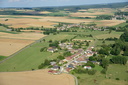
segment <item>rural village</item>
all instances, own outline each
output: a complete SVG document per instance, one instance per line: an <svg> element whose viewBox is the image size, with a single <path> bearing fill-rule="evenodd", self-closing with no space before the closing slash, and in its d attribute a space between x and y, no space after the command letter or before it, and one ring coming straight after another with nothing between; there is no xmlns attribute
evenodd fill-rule
<svg viewBox="0 0 128 85"><path fill-rule="evenodd" d="M118 2L120 3L99 4L71 6L32 7L0 7L0 85L61 85L120 85L128 85L128 24L128 2ZM13 2L17 3L22 0L7 0L10 4ZM37 1L31 0L24 0L24 2L35 2ZM70 0L56 0L59 1L66 1L68 4ZM38 0L43 4L46 0ZM72 1L73 4L76 1ZM78 2L84 2L83 0Z"/></svg>

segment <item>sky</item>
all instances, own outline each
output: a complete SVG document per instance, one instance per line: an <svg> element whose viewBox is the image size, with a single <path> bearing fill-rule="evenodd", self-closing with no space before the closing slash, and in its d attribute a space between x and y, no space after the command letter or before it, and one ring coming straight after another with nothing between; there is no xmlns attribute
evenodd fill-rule
<svg viewBox="0 0 128 85"><path fill-rule="evenodd" d="M55 6L63 6L78 5L84 5L95 4L99 4L104 3L105 4L109 3L122 2L127 2L128 0L0 0L0 7L40 7Z"/></svg>

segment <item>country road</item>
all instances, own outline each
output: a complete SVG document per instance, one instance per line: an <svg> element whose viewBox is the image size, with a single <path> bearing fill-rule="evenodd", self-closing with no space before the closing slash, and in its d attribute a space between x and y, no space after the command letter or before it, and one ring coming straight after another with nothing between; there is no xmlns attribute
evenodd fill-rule
<svg viewBox="0 0 128 85"><path fill-rule="evenodd" d="M24 50L28 48L36 43L40 42L42 40L46 37L48 37L46 36L44 37L43 37L38 40L37 40L34 42L26 46L13 54L1 61L0 60L0 64L11 58L19 53Z"/></svg>

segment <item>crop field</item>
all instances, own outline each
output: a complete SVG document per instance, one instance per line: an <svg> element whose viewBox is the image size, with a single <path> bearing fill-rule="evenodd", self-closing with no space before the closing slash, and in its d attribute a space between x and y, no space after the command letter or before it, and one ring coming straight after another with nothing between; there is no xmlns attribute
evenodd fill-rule
<svg viewBox="0 0 128 85"><path fill-rule="evenodd" d="M20 39L24 40L22 39L29 40L37 40L45 36L45 35L38 33L25 33L13 34L0 32L0 38L7 38L16 39Z"/></svg>
<svg viewBox="0 0 128 85"><path fill-rule="evenodd" d="M59 23L57 22L73 23L78 23L85 22L85 24L88 24L92 22L99 24L96 26L112 26L117 25L126 21L121 20L102 20L86 19L72 19L69 17L61 17L47 16L43 17L45 16L35 16L15 15L17 16L11 15L0 15L0 23L8 25L11 27L18 28L23 27L21 28L32 27L39 27L44 26L46 28L53 28L54 26L55 25ZM95 12L91 13L87 12L84 13L78 12L74 13L70 13L70 16L75 17L89 17L94 18L98 15L103 15L107 13L105 12ZM5 21L5 19L8 19L8 21Z"/></svg>
<svg viewBox="0 0 128 85"><path fill-rule="evenodd" d="M98 20L100 21L96 21L94 22L99 23L97 26L114 26L122 23L126 21L124 20Z"/></svg>
<svg viewBox="0 0 128 85"><path fill-rule="evenodd" d="M3 73L0 73L0 85L15 85L13 84L18 85L75 85L75 83L74 79L71 75L67 74L55 75L49 74L47 69L45 70L32 71L20 72L11 72L5 73L7 72Z"/></svg>
<svg viewBox="0 0 128 85"><path fill-rule="evenodd" d="M32 43L36 40L40 39L41 38L45 36L43 34L35 33L25 33L13 34L0 32L0 55L7 56L8 56L16 52L26 46Z"/></svg>
<svg viewBox="0 0 128 85"><path fill-rule="evenodd" d="M35 41L25 40L11 39L4 39L0 38L0 55L8 56L16 52L26 46Z"/></svg>

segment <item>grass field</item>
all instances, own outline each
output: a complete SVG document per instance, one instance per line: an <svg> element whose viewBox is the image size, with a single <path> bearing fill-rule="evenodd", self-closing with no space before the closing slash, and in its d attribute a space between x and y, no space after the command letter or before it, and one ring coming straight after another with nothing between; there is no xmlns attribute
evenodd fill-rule
<svg viewBox="0 0 128 85"><path fill-rule="evenodd" d="M110 79L120 78L118 79L128 81L128 76L127 75L128 73L126 72L128 69L128 64L124 66L125 65L120 65L114 64L116 65L109 65L108 69L107 74L106 76L112 78Z"/></svg>
<svg viewBox="0 0 128 85"><path fill-rule="evenodd" d="M109 85L107 84L112 85L128 85L128 81L127 83L128 79L128 77L126 71L128 69L127 66L119 65L109 65L107 72L107 77L112 77L110 79L105 77L106 75L100 73L101 69L102 71L101 67L97 66L93 69L96 69L97 71L98 72L94 75L82 74L75 74L75 76L80 78L79 81L79 85ZM119 78L121 80L115 80L115 78Z"/></svg>
<svg viewBox="0 0 128 85"><path fill-rule="evenodd" d="M119 38L122 33L123 32L113 32L115 31L112 32L109 34L110 33L100 34L96 36L94 36L98 39L102 39L111 38L112 36L112 38L116 37L114 38Z"/></svg>
<svg viewBox="0 0 128 85"><path fill-rule="evenodd" d="M55 75L49 74L47 69L43 70L33 71L17 72L3 72L5 73L1 72L0 75L0 85L15 85L13 84L18 85L75 85L75 83L74 79L71 75L65 74Z"/></svg>
<svg viewBox="0 0 128 85"><path fill-rule="evenodd" d="M40 42L35 44L24 50L10 59L1 64L0 65L0 71L22 71L34 69L37 69L39 65L43 62L44 62L45 59L51 59L49 60L53 59L57 59L56 58L59 54L60 56L59 52L53 54L49 52L40 52L40 49L43 47L48 47L49 44L48 43L49 40L58 40L69 39L75 36L73 35L60 34L58 35L50 35L46 37L45 38L46 41L44 42Z"/></svg>
<svg viewBox="0 0 128 85"><path fill-rule="evenodd" d="M0 56L0 61L8 57L5 56Z"/></svg>

